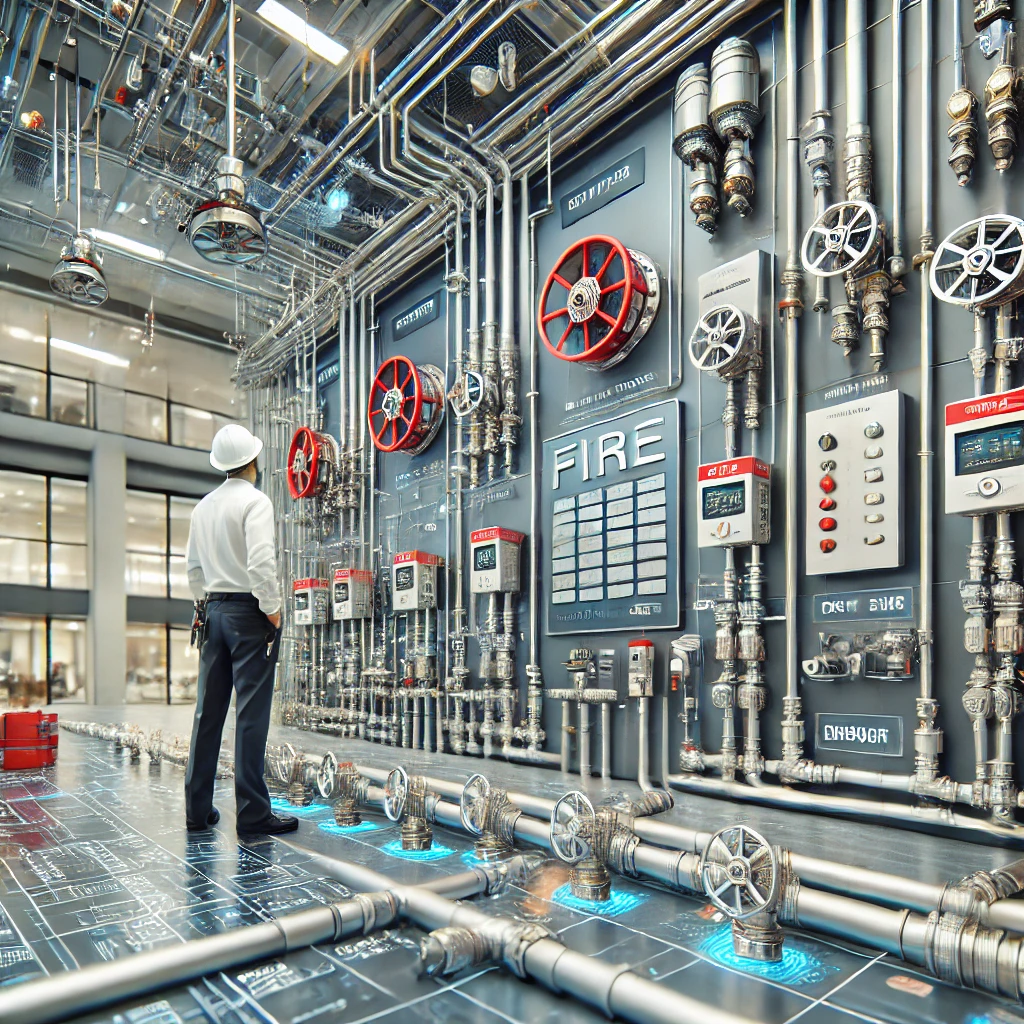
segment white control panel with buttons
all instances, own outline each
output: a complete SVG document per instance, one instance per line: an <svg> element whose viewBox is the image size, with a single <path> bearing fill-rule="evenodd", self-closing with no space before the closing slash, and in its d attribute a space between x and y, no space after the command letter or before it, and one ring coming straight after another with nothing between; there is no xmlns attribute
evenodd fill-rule
<svg viewBox="0 0 1024 1024"><path fill-rule="evenodd" d="M751 456L744 456L725 461L698 466L697 539L699 548L741 546L769 543L770 537L770 484L771 466Z"/></svg>
<svg viewBox="0 0 1024 1024"><path fill-rule="evenodd" d="M903 511L903 395L898 391L890 391L806 413L805 456L805 550L807 575L821 575L900 567L904 562Z"/></svg>
<svg viewBox="0 0 1024 1024"><path fill-rule="evenodd" d="M945 409L945 510L947 514L971 515L1024 508L1024 387L1015 390L948 404Z"/></svg>

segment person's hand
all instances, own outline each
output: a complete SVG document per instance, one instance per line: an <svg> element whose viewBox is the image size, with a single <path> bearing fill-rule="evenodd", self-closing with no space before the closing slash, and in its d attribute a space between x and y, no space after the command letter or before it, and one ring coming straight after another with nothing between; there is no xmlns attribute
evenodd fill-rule
<svg viewBox="0 0 1024 1024"><path fill-rule="evenodd" d="M275 629L279 629L281 624L281 613L276 613L274 614L269 614L266 616L271 623Z"/></svg>

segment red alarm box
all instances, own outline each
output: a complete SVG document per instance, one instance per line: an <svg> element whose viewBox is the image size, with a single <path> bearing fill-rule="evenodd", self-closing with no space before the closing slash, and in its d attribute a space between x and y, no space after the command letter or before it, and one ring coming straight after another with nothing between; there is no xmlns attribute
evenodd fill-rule
<svg viewBox="0 0 1024 1024"><path fill-rule="evenodd" d="M58 738L57 713L46 714L40 711L23 712L10 712L0 716L0 767L5 770L33 769L53 766L56 762Z"/></svg>

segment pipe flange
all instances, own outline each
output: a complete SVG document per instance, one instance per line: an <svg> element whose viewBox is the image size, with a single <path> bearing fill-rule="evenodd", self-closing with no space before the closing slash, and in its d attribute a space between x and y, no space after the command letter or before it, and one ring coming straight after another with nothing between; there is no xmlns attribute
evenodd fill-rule
<svg viewBox="0 0 1024 1024"><path fill-rule="evenodd" d="M502 931L501 939L500 960L520 979L526 979L525 957L528 949L539 940L555 937L549 930L538 924L517 924Z"/></svg>

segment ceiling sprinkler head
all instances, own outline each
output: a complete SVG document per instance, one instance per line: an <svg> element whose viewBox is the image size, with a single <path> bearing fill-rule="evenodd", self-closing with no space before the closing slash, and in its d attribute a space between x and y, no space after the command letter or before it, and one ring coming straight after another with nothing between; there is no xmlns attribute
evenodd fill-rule
<svg viewBox="0 0 1024 1024"><path fill-rule="evenodd" d="M503 42L499 44L497 57L498 63L497 72L499 80L504 89L510 92L515 90L517 83L516 67L517 63L517 49L514 42Z"/></svg>
<svg viewBox="0 0 1024 1024"><path fill-rule="evenodd" d="M470 84L475 94L479 97L487 97L494 91L498 83L498 73L495 69L485 65L475 65L470 72Z"/></svg>
<svg viewBox="0 0 1024 1024"><path fill-rule="evenodd" d="M98 306L107 300L109 292L99 265L99 254L93 247L93 243L87 236L79 234L62 250L61 256L50 277L50 287L57 294L76 304L86 306Z"/></svg>
<svg viewBox="0 0 1024 1024"><path fill-rule="evenodd" d="M244 202L244 186L241 175L243 164L238 160L224 155L218 163L218 199L202 202L196 207L182 229L187 231L190 242L198 254L210 262L234 265L244 265L256 262L266 254L268 247L266 233L256 209Z"/></svg>

